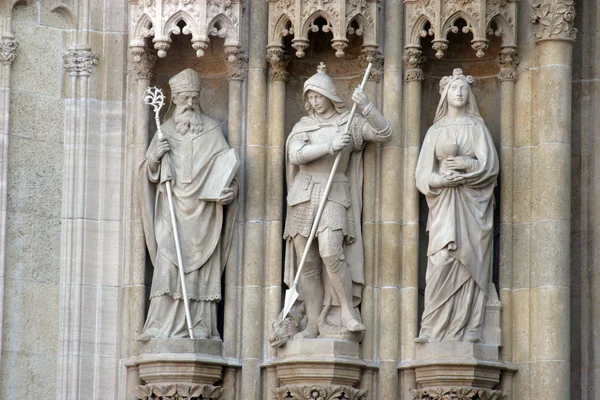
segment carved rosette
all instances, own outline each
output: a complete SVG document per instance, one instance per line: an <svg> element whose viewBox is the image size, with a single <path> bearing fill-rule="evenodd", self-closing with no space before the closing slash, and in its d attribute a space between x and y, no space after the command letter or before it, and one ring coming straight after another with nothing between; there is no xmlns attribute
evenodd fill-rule
<svg viewBox="0 0 600 400"><path fill-rule="evenodd" d="M367 47L365 46L361 52L359 58L365 70L369 62L370 63L374 63L368 78L369 81L380 82L383 75L384 69L384 57L382 52L376 47Z"/></svg>
<svg viewBox="0 0 600 400"><path fill-rule="evenodd" d="M181 34L191 35L192 48L196 51L196 57L202 57L209 45L211 36L225 39L224 48L236 48L238 52L241 47L240 35L241 27L240 20L242 13L242 2L238 0L210 0L204 1L182 0L139 0L129 2L132 18L130 26L130 47L143 47L146 39L151 37L159 58L164 58L170 48L171 36ZM180 27L179 22L183 22L186 26Z"/></svg>
<svg viewBox="0 0 600 400"><path fill-rule="evenodd" d="M151 50L147 48L141 47L135 47L131 49L131 60L133 69L136 75L136 79L151 79L153 75L153 71L154 67L157 57L155 53Z"/></svg>
<svg viewBox="0 0 600 400"><path fill-rule="evenodd" d="M419 390L411 389L412 400L481 400L503 400L505 397L501 391L497 390L469 387L434 387L436 388L417 389Z"/></svg>
<svg viewBox="0 0 600 400"><path fill-rule="evenodd" d="M424 81L424 74L422 68L423 64L425 63L426 59L421 49L416 47L409 47L406 48L403 56L403 60L406 68L405 73L405 80L409 82L412 81Z"/></svg>
<svg viewBox="0 0 600 400"><path fill-rule="evenodd" d="M16 55L18 44L14 38L5 37L1 39L0 58L0 62L4 64L11 64L16 59Z"/></svg>
<svg viewBox="0 0 600 400"><path fill-rule="evenodd" d="M321 385L312 385L302 386L290 385L279 388L274 391L274 400L288 400L292 399L305 400L367 400L367 391L347 386Z"/></svg>
<svg viewBox="0 0 600 400"><path fill-rule="evenodd" d="M472 34L471 46L478 58L484 57L489 45L488 35L502 36L503 46L516 46L516 28L517 0L405 0L406 8L406 37L408 41L407 47L420 47L420 40L428 36L432 36L432 46L436 53L436 57L440 59L444 57L450 43L448 39L450 33ZM463 20L462 24L458 24L459 18Z"/></svg>
<svg viewBox="0 0 600 400"><path fill-rule="evenodd" d="M69 75L74 77L79 76L89 76L92 71L92 67L98 63L98 57L89 49L70 49L63 54L64 69L69 73Z"/></svg>
<svg viewBox="0 0 600 400"><path fill-rule="evenodd" d="M136 394L136 398L140 400L219 400L223 391L222 387L205 384L187 384L180 383L176 384L168 384L164 385L154 384L141 385L137 387Z"/></svg>
<svg viewBox="0 0 600 400"><path fill-rule="evenodd" d="M275 48L269 48L267 51L267 58L270 67L269 74L271 81L285 81L289 78L289 73L287 70L291 57L283 51L283 49L277 47Z"/></svg>
<svg viewBox="0 0 600 400"><path fill-rule="evenodd" d="M574 0L532 0L532 8L531 21L534 27L537 40L575 40L577 31L574 27L574 22L576 14L574 6Z"/></svg>
<svg viewBox="0 0 600 400"><path fill-rule="evenodd" d="M511 81L516 82L518 75L516 71L517 66L520 62L518 56L518 52L516 47L505 47L507 48L502 48L499 57L500 72L498 77L500 81Z"/></svg>
<svg viewBox="0 0 600 400"><path fill-rule="evenodd" d="M227 56L228 80L236 80L243 81L246 76L248 68L248 56L243 52L238 52L233 59L229 56Z"/></svg>

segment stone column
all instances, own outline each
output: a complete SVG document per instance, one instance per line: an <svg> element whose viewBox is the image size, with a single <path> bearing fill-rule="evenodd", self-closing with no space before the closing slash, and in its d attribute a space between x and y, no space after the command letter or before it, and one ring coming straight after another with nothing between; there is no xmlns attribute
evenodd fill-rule
<svg viewBox="0 0 600 400"><path fill-rule="evenodd" d="M281 311L282 300L281 295L283 248L283 212L285 205L284 193L285 177L285 108L286 82L289 75L287 68L291 57L284 53L281 47L272 47L267 50L267 58L270 67L269 76L270 80L269 97L269 123L267 143L267 177L268 187L266 201L266 251L265 304L265 323L264 332L269 332L271 322L275 320ZM278 386L276 372L274 367L268 367L265 392L270 393ZM276 359L276 349L266 344L266 362Z"/></svg>
<svg viewBox="0 0 600 400"><path fill-rule="evenodd" d="M63 263L61 267L61 293L59 324L59 381L58 398L72 398L78 396L80 383L82 354L79 350L81 345L83 331L82 327L84 292L84 270L86 265L84 254L84 236L86 221L85 209L86 193L87 126L88 118L88 78L98 60L96 56L90 49L73 47L64 53L63 57L65 69L69 77L66 105L66 123L64 145L63 197L62 219L63 233L61 244L61 256Z"/></svg>
<svg viewBox="0 0 600 400"><path fill-rule="evenodd" d="M501 111L500 186L500 267L500 299L503 305L502 320L502 346L500 356L503 361L512 361L512 327L513 253L512 249L513 233L513 195L514 123L515 86L518 76L516 70L518 63L517 49L513 47L502 47L499 57L500 71L498 78L500 82L501 98Z"/></svg>
<svg viewBox="0 0 600 400"><path fill-rule="evenodd" d="M143 96L152 79L154 66L157 58L154 50L143 47L132 47L130 54L132 70L130 79L132 90L128 93L129 99L128 103L131 107L128 113L131 117L128 127L125 170L127 174L124 197L128 202L125 211L124 219L125 231L123 287L123 317L121 352L121 357L125 359L138 354L139 343L136 338L142 331L144 323L144 313L146 302L145 271L146 261L146 253L145 242L135 182L138 167L143 160L149 141L149 128L150 108L144 103ZM134 398L136 386L140 383L138 366L132 363L128 368L128 398Z"/></svg>
<svg viewBox="0 0 600 400"><path fill-rule="evenodd" d="M531 238L533 303L534 307L532 343L534 347L534 363L532 373L535 396L539 398L570 398L570 347L566 344L570 343L570 275L571 171L571 126L572 50L576 31L573 27L575 12L573 7L562 7L563 3L552 0L545 0L533 8L533 21L537 39L539 68L537 90L538 105L537 130L534 140L532 187L532 233Z"/></svg>
<svg viewBox="0 0 600 400"><path fill-rule="evenodd" d="M394 133L393 140L383 145L381 161L381 223L379 267L379 357L380 361L378 394L383 399L399 399L398 364L400 357L400 338L398 332L401 322L401 272L402 246L401 206L397 204L402 197L403 160L401 119L402 111L402 71L403 11L403 0L384 0L385 18L384 24L386 41L383 53L385 54L383 112Z"/></svg>
<svg viewBox="0 0 600 400"><path fill-rule="evenodd" d="M404 52L403 60L406 68L405 74L406 86L406 113L404 141L404 166L403 211L403 245L401 293L402 314L401 335L402 341L400 358L403 363L415 361L415 344L413 339L418 336L418 303L419 257L419 194L415 182L416 167L419 154L421 130L421 115L422 83L424 79L424 74L422 68L425 58L421 49L417 47L407 47ZM410 389L416 388L414 370L407 369L402 371L402 393L406 399Z"/></svg>
<svg viewBox="0 0 600 400"><path fill-rule="evenodd" d="M16 57L16 53L18 45L13 36L5 33L1 39L0 46L0 115L1 119L0 126L0 150L1 154L0 161L0 254L0 326L3 326L4 316L4 299L6 255L6 234L8 187L8 146L10 131L10 81L12 64ZM0 330L0 369L2 364L2 330Z"/></svg>
<svg viewBox="0 0 600 400"><path fill-rule="evenodd" d="M250 0L247 4L249 11L249 35L252 39L249 43L249 60L248 83L247 113L246 172L245 209L245 224L243 278L242 328L243 333L241 358L242 366L242 398L248 400L259 400L261 396L261 360L264 337L264 316L265 252L265 203L266 181L267 89L265 48L267 48L267 30L264 25L268 19L268 3L262 0Z"/></svg>
<svg viewBox="0 0 600 400"><path fill-rule="evenodd" d="M240 208L237 218L237 224L240 229L236 229L229 259L224 273L225 289L223 300L224 308L223 356L228 359L239 359L240 342L242 338L241 333L241 323L238 316L241 306L241 297L242 283L240 279L241 273L241 258L242 254L240 246L243 238L243 203L245 183L243 173L238 173ZM246 78L248 66L248 58L246 54L239 52L227 62L229 87L228 100L228 137L230 146L234 148L240 160L240 165L244 165L244 159L245 155L242 146L244 104L243 100L244 92L244 82ZM223 382L224 398L236 398L237 368L231 368L225 368Z"/></svg>
<svg viewBox="0 0 600 400"><path fill-rule="evenodd" d="M377 293L376 289L379 260L379 242L381 214L380 206L381 172L380 174L382 145L377 143L368 143L363 153L363 196L362 227L364 254L365 284L362 296L361 307L361 319L366 328L361 345L362 359L369 365L376 363L376 350L379 339L377 332L377 326L378 308L376 298ZM369 62L373 64L365 89L367 95L377 108L381 110L381 103L379 87L383 77L384 57L377 47L368 46L363 48L361 56L362 65L365 71ZM373 369L367 368L362 370L361 388L366 389L369 393L373 393L375 388Z"/></svg>

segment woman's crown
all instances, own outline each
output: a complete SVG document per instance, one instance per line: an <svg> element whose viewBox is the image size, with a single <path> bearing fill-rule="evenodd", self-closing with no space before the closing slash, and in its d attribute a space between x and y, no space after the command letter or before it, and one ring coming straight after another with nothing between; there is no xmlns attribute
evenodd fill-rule
<svg viewBox="0 0 600 400"><path fill-rule="evenodd" d="M440 93L442 93L445 88L448 84L448 83L457 79L460 79L466 83L470 85L474 82L474 78L470 75L464 75L462 69L458 68L457 68L453 70L453 74L449 76L444 76L441 80L439 84L440 88Z"/></svg>

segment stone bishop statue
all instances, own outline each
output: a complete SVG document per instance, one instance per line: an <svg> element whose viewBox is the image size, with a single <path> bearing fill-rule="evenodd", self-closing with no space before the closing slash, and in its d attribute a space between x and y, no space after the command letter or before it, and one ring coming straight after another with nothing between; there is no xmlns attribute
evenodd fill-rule
<svg viewBox="0 0 600 400"><path fill-rule="evenodd" d="M169 80L172 100L172 115L167 114L165 122L161 126L164 138L154 135L139 170L139 176L142 216L146 242L154 269L150 297L150 305L144 328L138 340L149 340L153 338L188 338L184 304L165 184L165 180L171 180L175 213L181 246L186 285L190 306L193 333L195 338L219 338L217 327L217 304L221 299L221 276L229 255L233 236L237 205L238 183L234 180L215 201L205 201L200 199L203 188L211 174L219 173L214 168L216 159L230 149L217 122L203 114L200 107L200 93L201 85L199 73L191 69L186 69ZM163 156L168 153L168 157L162 163Z"/></svg>

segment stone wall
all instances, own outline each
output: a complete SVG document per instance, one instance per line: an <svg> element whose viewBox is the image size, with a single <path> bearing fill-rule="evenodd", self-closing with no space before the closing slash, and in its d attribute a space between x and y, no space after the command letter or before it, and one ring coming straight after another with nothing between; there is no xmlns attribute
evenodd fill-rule
<svg viewBox="0 0 600 400"><path fill-rule="evenodd" d="M147 267L133 180L139 158L154 130L152 123L141 135L135 130L145 122L136 111L137 86L128 33L131 20L126 0L21 1L0 2L4 28L19 43L15 61L0 76L10 71L8 148L1 162L8 167L5 188L4 264L0 266L2 331L0 366L0 398L129 399L140 378L128 367L139 350L135 338L143 321L151 270ZM572 77L564 42L536 42L529 1L518 2L519 78L515 85L514 136L509 143L503 133L497 58L500 42L493 38L484 58L475 59L468 38L454 38L445 60L437 60L431 51L423 70L420 138L434 118L439 78L458 66L476 78L474 90L483 116L502 155L511 155L499 191L501 238L511 238L498 247L498 285L503 306L501 359L516 366L514 377L504 373L501 388L515 400L542 398L592 399L600 397L598 369L598 286L596 225L600 147L596 144L600 74L597 32L600 16L596 0L583 0L576 3L578 37L573 50ZM313 38L305 59L293 58L286 70L284 120L276 121L277 107L268 107L277 81L268 79L266 39L269 21L264 0L244 2L242 50L250 55L249 77L233 89L228 74L224 39L213 38L203 58L197 58L187 35L174 36L167 56L154 64L151 83L165 88L170 75L188 66L200 71L204 81L202 108L219 122L243 161L240 226L235 252L226 274L224 346L229 365L223 384L230 399L268 398L278 381L271 363L277 356L267 343L271 317L279 312L282 282L278 273L282 256L280 233L285 200L281 174L282 141L303 113L301 86L322 58L326 60L343 99L348 100L361 75L360 41L351 41L345 59L336 59L327 38ZM370 399L409 398L408 390L415 385L414 374L406 365L413 359L418 309L411 265L418 265L423 277L427 236L412 231L426 216L426 208L413 205L413 176L408 172L418 147L404 122L411 96L401 79L402 26L380 26L380 48L386 57L383 81L370 83L368 90L389 119L399 121L395 141L384 146L370 145L365 152L365 210L362 222L369 246L366 250L367 279L363 307L368 331L360 350L369 367L363 371L361 389L368 389ZM385 0L379 3L381 21L404 20L402 0ZM231 93L240 95L239 123L232 135ZM553 96L572 82L571 100ZM273 122L282 122L284 136L271 137ZM73 64L69 49L89 62L84 66ZM554 121L570 107L571 120ZM294 54L289 41L283 47Z"/></svg>

